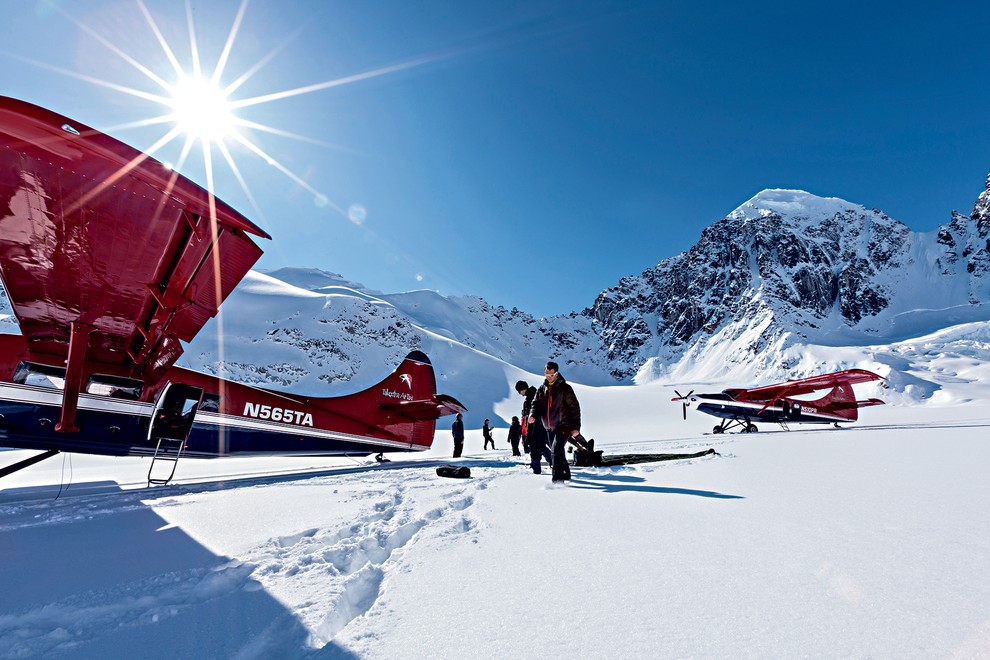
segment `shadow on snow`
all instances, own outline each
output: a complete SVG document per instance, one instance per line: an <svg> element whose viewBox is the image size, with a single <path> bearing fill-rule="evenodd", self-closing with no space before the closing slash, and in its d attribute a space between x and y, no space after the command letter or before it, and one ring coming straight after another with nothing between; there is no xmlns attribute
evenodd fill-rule
<svg viewBox="0 0 990 660"><path fill-rule="evenodd" d="M608 493L627 492L635 492L659 494L670 494L687 495L718 499L746 499L742 496L727 494L711 491L655 486L641 485L645 479L631 475L593 475L583 474L577 479L571 479L570 483L572 488L597 490Z"/></svg>
<svg viewBox="0 0 990 660"><path fill-rule="evenodd" d="M171 525L140 500L148 491L110 498L75 498L71 501L18 503L0 506L0 535L3 551L0 574L4 595L0 609L0 657L115 657L126 649L143 658L210 657L351 658L355 655L332 642L320 649L308 647L309 632L289 609L267 593L252 575L253 567L213 553L179 528Z"/></svg>

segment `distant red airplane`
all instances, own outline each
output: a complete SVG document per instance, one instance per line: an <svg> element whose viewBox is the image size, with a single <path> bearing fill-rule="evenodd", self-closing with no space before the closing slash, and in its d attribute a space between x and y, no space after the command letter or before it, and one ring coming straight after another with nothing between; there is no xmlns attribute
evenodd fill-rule
<svg viewBox="0 0 990 660"><path fill-rule="evenodd" d="M105 455L153 455L148 483L168 483L180 456L212 457L256 454L347 455L426 450L432 445L436 418L466 410L455 398L436 393L435 375L427 355L414 350L380 384L352 395L329 398L303 397L245 385L173 366L183 350L181 343L191 341L263 253L249 236L271 237L212 194L152 158L104 134L45 109L0 96L0 276L23 335L0 336L0 447L40 449L43 453L0 470L0 477L63 451ZM157 459L166 463L153 475Z"/></svg>
<svg viewBox="0 0 990 660"><path fill-rule="evenodd" d="M836 425L857 421L859 408L885 404L877 398L857 401L852 388L853 384L882 380L881 376L867 370L851 369L828 374L750 389L736 388L726 389L717 394L681 394L675 390L676 396L671 401L681 402L684 416L689 406L694 405L701 412L723 419L713 430L717 435L737 426L744 432L757 432L755 421L785 425L792 423L831 423ZM811 400L793 398L812 394L823 391L823 396Z"/></svg>

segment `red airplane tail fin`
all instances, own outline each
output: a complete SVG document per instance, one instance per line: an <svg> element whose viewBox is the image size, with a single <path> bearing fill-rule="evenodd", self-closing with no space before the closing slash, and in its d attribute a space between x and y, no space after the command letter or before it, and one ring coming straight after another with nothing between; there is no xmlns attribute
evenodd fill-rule
<svg viewBox="0 0 990 660"><path fill-rule="evenodd" d="M465 407L453 397L436 393L436 380L432 365L428 357L420 351L412 351L403 361L396 370L378 384L354 396L370 402L376 410L371 413L380 417L380 426L389 436L402 438L410 443L410 448L429 448L433 442L436 420L440 417L466 411Z"/></svg>
<svg viewBox="0 0 990 660"><path fill-rule="evenodd" d="M875 398L859 401L856 398L851 384L847 382L840 382L827 394L822 398L810 403L816 406L821 410L854 421L858 421L858 409L864 407L884 405L883 401Z"/></svg>

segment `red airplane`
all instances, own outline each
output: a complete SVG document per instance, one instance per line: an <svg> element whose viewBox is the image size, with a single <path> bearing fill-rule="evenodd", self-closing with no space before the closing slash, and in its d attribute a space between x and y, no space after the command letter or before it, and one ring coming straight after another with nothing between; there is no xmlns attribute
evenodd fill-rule
<svg viewBox="0 0 990 660"><path fill-rule="evenodd" d="M874 398L858 401L852 389L853 384L882 380L881 376L867 370L851 369L828 374L750 389L736 388L726 389L717 394L681 394L675 390L676 396L671 400L681 402L685 419L688 406L695 404L699 411L722 419L721 423L713 428L713 432L719 434L737 426L744 432L757 432L755 421L780 424L785 427L790 423L831 423L835 425L857 421L859 408L885 404L881 400ZM793 398L812 394L823 391L823 396L811 400Z"/></svg>
<svg viewBox="0 0 990 660"><path fill-rule="evenodd" d="M427 355L415 350L378 385L351 395L327 399L299 396L244 385L174 366L185 342L191 341L263 253L250 237L271 237L212 194L152 158L100 132L42 108L0 96L0 275L22 334L0 336L0 446L43 450L40 454L0 470L1 477L62 451L104 455L152 455L149 483L168 483L180 456L210 457L261 454L310 455L366 455L388 451L421 451L431 448L437 418L466 410L456 399L436 392L435 374ZM157 459L164 462L153 477Z"/></svg>

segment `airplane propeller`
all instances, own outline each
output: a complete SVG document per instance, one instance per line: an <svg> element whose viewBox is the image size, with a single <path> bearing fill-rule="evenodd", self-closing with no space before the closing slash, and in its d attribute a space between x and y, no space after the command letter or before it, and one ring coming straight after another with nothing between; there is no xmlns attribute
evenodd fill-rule
<svg viewBox="0 0 990 660"><path fill-rule="evenodd" d="M687 395L681 395L680 392L675 389L675 394L677 394L677 397L672 399L672 401L682 401L682 414L684 419L686 420L687 402L688 398L693 394L693 390L689 391Z"/></svg>

